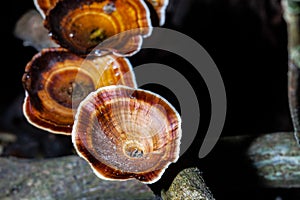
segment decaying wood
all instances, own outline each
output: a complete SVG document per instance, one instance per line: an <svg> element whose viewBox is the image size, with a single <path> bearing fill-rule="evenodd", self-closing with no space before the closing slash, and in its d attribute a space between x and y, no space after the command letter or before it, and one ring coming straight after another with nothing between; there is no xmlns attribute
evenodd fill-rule
<svg viewBox="0 0 300 200"><path fill-rule="evenodd" d="M9 158L0 158L0 199L18 200L23 199L41 199L45 200L70 199L91 199L114 200L151 200L156 198L148 186L136 180L124 181L105 181L96 177L86 162L78 156L74 155L48 159L35 160L31 159Z"/></svg>
<svg viewBox="0 0 300 200"><path fill-rule="evenodd" d="M300 61L299 63L300 57L300 2L293 0L282 0L283 16L287 24L288 42L288 90L289 105L293 124L295 138L298 143L300 143L300 108L299 110L300 103L300 99L299 97L300 93L300 89L299 85L300 81Z"/></svg>
<svg viewBox="0 0 300 200"><path fill-rule="evenodd" d="M45 200L68 199L86 199L117 200L151 200L158 199L147 185L136 180L120 181L106 181L98 178L91 170L90 166L82 159L78 156L74 155L66 156L48 159L22 159L13 157L9 158L0 157L0 199L41 199ZM181 199L190 200L194 199L213 200L212 194L206 186L198 168L188 168L179 173L168 190L161 193L163 200L177 200Z"/></svg>
<svg viewBox="0 0 300 200"><path fill-rule="evenodd" d="M167 191L162 191L162 195L161 195L164 200L182 200L180 199L189 200L214 200L214 199L209 189L206 185L205 182L201 176L200 172L198 168L188 168L183 170L176 176L171 185Z"/></svg>
<svg viewBox="0 0 300 200"><path fill-rule="evenodd" d="M46 159L40 159L0 158L0 199L105 199L143 199L143 200L156 198L147 185L134 180L126 181L104 181L95 176L88 164L79 157L75 155ZM222 138L218 144L240 144L235 146L236 152L240 152L242 147L251 141L245 156L249 157L251 165L255 168L260 181L261 187L278 188L300 188L300 151L292 133L294 132L279 132L277 133L270 133L255 137L238 137ZM176 177L171 185L166 191L162 191L162 197L164 200L175 199L194 199L195 195L199 199L214 199L212 194L206 186L200 172L197 168L187 168L180 172ZM234 173L235 170L226 172L230 174ZM223 153L218 156L224 156L226 152Z"/></svg>
<svg viewBox="0 0 300 200"><path fill-rule="evenodd" d="M254 168L255 168L260 179L260 184L266 187L270 187L291 188L291 187L298 188L300 187L300 150L298 145L294 138L293 132L277 132L279 133L266 134L258 137L253 141L249 147L247 154L251 161Z"/></svg>
<svg viewBox="0 0 300 200"><path fill-rule="evenodd" d="M9 158L0 158L0 199L79 199L127 200L125 199L148 200L157 199L148 186L136 180L120 181L105 181L95 176L88 164L79 157L70 155L56 158L35 160L33 159L22 159L13 157ZM165 200L187 199L205 199L209 200L213 199L212 195L206 186L198 168L188 168L179 173L168 190L163 192L162 198Z"/></svg>

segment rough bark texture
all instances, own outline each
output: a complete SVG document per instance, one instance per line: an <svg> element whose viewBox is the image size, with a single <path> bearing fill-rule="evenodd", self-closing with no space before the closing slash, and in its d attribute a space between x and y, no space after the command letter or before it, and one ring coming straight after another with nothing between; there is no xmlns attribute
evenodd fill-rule
<svg viewBox="0 0 300 200"><path fill-rule="evenodd" d="M294 62L290 59L288 65L288 94L290 111L294 129L294 136L297 142L299 143L300 135L299 136L300 131L299 116L300 118L299 101L300 90L299 87L299 81L300 68L297 66L296 66Z"/></svg>
<svg viewBox="0 0 300 200"><path fill-rule="evenodd" d="M247 154L252 162L253 167L255 168L260 179L260 182L263 186L275 188L276 187L283 188L300 187L300 152L299 147L294 139L293 132L277 132L279 133L266 134L256 138L252 143L249 148Z"/></svg>
<svg viewBox="0 0 300 200"><path fill-rule="evenodd" d="M290 111L294 129L294 133L296 141L300 144L300 108L299 110L300 102L299 96L300 94L299 81L300 65L299 61L300 59L300 23L299 25L300 19L300 2L293 0L282 0L283 15L285 20L287 24L288 42L288 94Z"/></svg>
<svg viewBox="0 0 300 200"><path fill-rule="evenodd" d="M161 195L164 200L183 200L181 199L188 200L214 200L214 199L209 189L206 185L202 177L198 168L189 168L182 170L175 178L171 185L167 191L162 191L162 195Z"/></svg>
<svg viewBox="0 0 300 200"><path fill-rule="evenodd" d="M94 175L87 163L77 156L65 156L57 158L36 160L31 159L9 158L0 158L0 199L8 199L12 200L27 199L41 199L45 200L70 199L91 199L114 200L152 200L156 198L148 186L136 180L124 181L105 181L100 179Z"/></svg>
<svg viewBox="0 0 300 200"><path fill-rule="evenodd" d="M25 199L41 199L45 200L68 199L86 199L117 200L152 200L160 198L155 196L147 185L136 180L122 181L106 181L96 177L87 163L79 157L74 155L48 159L42 159L38 160L34 159L6 158L0 158L0 199L10 199L14 200ZM163 200L190 199L202 199L209 200L213 199L212 195L206 185L197 168L190 168L184 170L178 174L167 192L163 192Z"/></svg>

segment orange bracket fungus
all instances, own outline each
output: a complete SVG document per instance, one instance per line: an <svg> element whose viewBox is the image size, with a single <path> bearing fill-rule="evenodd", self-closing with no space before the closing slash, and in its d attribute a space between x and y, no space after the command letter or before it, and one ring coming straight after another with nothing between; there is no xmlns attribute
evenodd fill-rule
<svg viewBox="0 0 300 200"><path fill-rule="evenodd" d="M169 0L145 0L147 1L152 5L156 12L158 16L159 20L159 24L160 26L164 25L165 21L165 14L167 6L168 6Z"/></svg>
<svg viewBox="0 0 300 200"><path fill-rule="evenodd" d="M123 34L119 37L112 40L112 43L107 44L109 50L118 48L121 42L123 45L122 49L126 49L126 45L129 45L129 49L126 54L131 55L139 50L140 44L142 41L142 37L146 37L150 35L152 31L152 26L150 16L150 12L147 6L143 0L65 0L61 1L58 1L53 8L48 11L43 25L48 29L51 38L61 46L79 55L87 55L102 42L119 33L128 31L127 34ZM133 51L131 46L136 46L137 50ZM99 50L105 51L105 47ZM133 39L127 39L132 37L137 37ZM129 44L133 42L137 44Z"/></svg>
<svg viewBox="0 0 300 200"><path fill-rule="evenodd" d="M34 0L34 4L36 8L39 12L42 17L45 18L46 15L48 11L54 7L59 0Z"/></svg>
<svg viewBox="0 0 300 200"><path fill-rule="evenodd" d="M146 90L133 88L121 85L113 85L100 88L90 93L80 104L77 111L72 132L72 141L78 154L88 162L96 175L102 179L111 180L126 180L135 178L144 183L153 183L160 179L166 168L173 162L178 161L181 135L181 119L175 108L162 97L156 94Z"/></svg>
<svg viewBox="0 0 300 200"><path fill-rule="evenodd" d="M28 121L35 126L53 133L71 135L72 127L74 120L74 114L80 101L86 97L91 92L100 87L118 84L125 85L131 87L136 88L136 82L132 67L128 60L125 58L108 55L100 57L84 59L60 47L45 48L35 55L34 55L31 61L27 63L22 79L26 94L23 106L23 112Z"/></svg>

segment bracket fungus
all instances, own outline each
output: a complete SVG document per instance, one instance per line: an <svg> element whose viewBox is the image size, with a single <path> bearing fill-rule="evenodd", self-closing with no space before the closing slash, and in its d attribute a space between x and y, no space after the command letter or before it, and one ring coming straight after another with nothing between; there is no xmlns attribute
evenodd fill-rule
<svg viewBox="0 0 300 200"><path fill-rule="evenodd" d="M158 16L159 21L159 25L162 26L164 25L165 21L165 15L166 9L169 3L169 0L145 0L147 1L152 5L156 12Z"/></svg>
<svg viewBox="0 0 300 200"><path fill-rule="evenodd" d="M146 90L133 88L121 85L114 85L102 87L90 93L80 104L77 111L72 132L72 142L78 154L88 162L96 175L100 178L108 180L126 180L135 178L141 182L150 184L158 181L166 169L172 162L176 162L179 156L179 150L181 135L181 120L180 116L176 110L169 102L159 95Z"/></svg>
<svg viewBox="0 0 300 200"><path fill-rule="evenodd" d="M46 17L48 11L54 7L59 0L33 0L34 2L34 4L36 8L42 17L45 18L45 15Z"/></svg>
<svg viewBox="0 0 300 200"><path fill-rule="evenodd" d="M23 112L28 121L35 126L44 130L54 133L70 135L72 130L72 126L74 121L74 114L81 100L85 98L89 93L100 87L108 85L120 84L135 88L137 87L134 73L131 64L126 58L109 55L93 58L88 58L84 59L60 47L47 48L42 50L32 57L32 60L27 63L22 79L26 94L23 106Z"/></svg>
<svg viewBox="0 0 300 200"><path fill-rule="evenodd" d="M108 50L115 49L117 52L121 42L123 44L122 49L126 49L126 45L129 45L126 55L132 55L138 51L143 37L148 37L152 31L152 27L149 9L143 0L65 0L61 1L58 1L53 8L48 11L44 21L44 25L48 30L51 38L61 46L79 55L87 55L102 42L119 33L125 32L128 34L123 34L106 43L108 46ZM133 51L132 46L136 46L137 49ZM132 37L136 37L133 39L127 39ZM104 49L99 49L105 51L105 46Z"/></svg>

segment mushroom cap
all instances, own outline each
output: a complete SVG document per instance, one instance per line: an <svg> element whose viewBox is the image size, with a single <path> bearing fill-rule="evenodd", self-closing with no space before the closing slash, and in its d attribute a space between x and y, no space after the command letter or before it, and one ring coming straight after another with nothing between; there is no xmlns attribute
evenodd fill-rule
<svg viewBox="0 0 300 200"><path fill-rule="evenodd" d="M152 28L149 9L143 0L72 0L64 0L56 3L56 4L47 14L43 25L48 29L52 39L58 43L61 46L79 55L86 55L88 54L103 41L117 34L125 31L129 31L127 37L120 37L116 40L114 39L112 44L109 42L109 49L114 48L119 48L119 44L121 43L126 46L126 42L130 36L139 36L146 37L151 34ZM129 40L128 43L137 42L137 39L133 40ZM139 47L141 42L139 37L137 46ZM131 50L132 44L130 44L130 52ZM132 52L127 53L132 55Z"/></svg>
<svg viewBox="0 0 300 200"><path fill-rule="evenodd" d="M153 6L158 16L159 20L159 25L162 26L164 25L165 21L165 15L166 9L169 3L169 0L145 0L147 1Z"/></svg>
<svg viewBox="0 0 300 200"><path fill-rule="evenodd" d="M74 120L74 115L80 102L91 92L100 87L116 84L121 84L136 88L137 87L133 70L129 61L125 58L108 55L100 57L85 59L74 54L60 47L56 48L42 49L40 52L33 56L32 60L27 63L22 79L26 94L23 106L23 112L28 121L35 126L53 133L71 135L72 127Z"/></svg>
<svg viewBox="0 0 300 200"><path fill-rule="evenodd" d="M42 17L45 18L46 15L48 11L54 7L59 0L33 0L34 2L34 4L36 8Z"/></svg>
<svg viewBox="0 0 300 200"><path fill-rule="evenodd" d="M120 85L101 87L88 95L80 104L77 111L72 132L72 142L78 154L88 162L97 176L103 179L110 180L125 180L135 178L145 183L153 183L160 179L165 170L172 162L176 162L179 156L179 150L181 135L181 120L180 116L172 105L162 97L152 92L141 89L136 89Z"/></svg>

